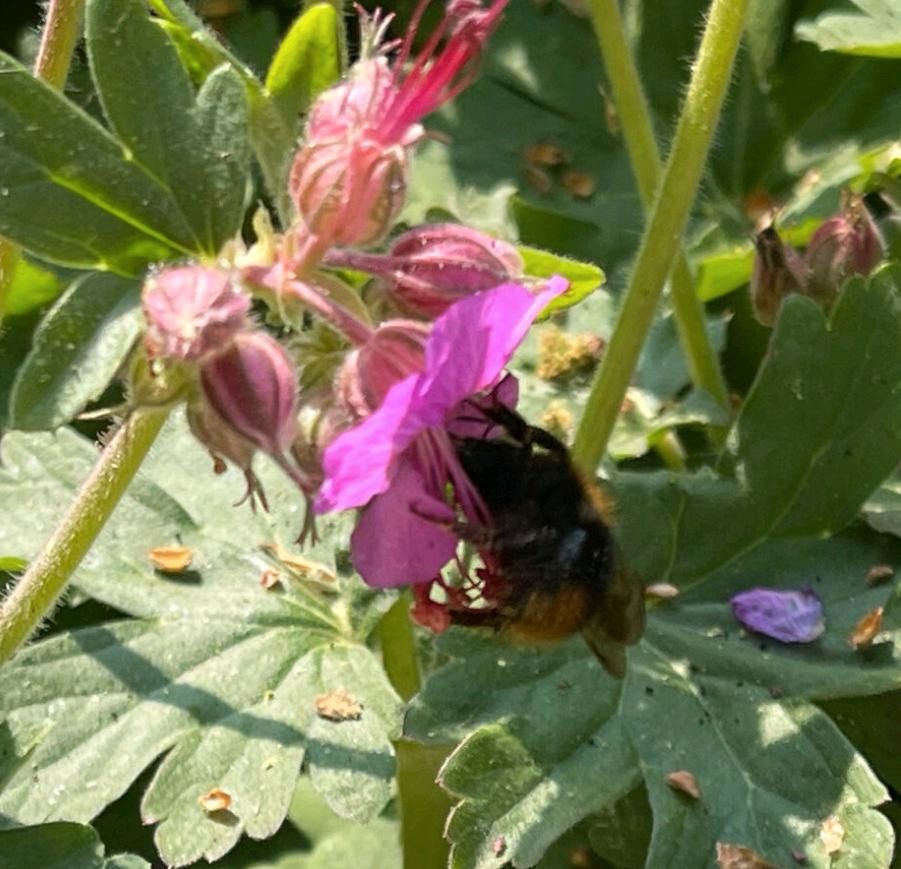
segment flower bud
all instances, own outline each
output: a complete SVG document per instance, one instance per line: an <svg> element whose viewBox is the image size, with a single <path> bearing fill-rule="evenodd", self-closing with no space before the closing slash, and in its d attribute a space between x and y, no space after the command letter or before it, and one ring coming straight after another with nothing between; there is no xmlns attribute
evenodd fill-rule
<svg viewBox="0 0 901 869"><path fill-rule="evenodd" d="M403 204L406 187L407 162L403 149L385 149L374 143L341 141L309 144L300 149L292 167L289 183L291 196L304 223L310 232L337 245L368 245L379 241L388 231L397 217Z"/></svg>
<svg viewBox="0 0 901 869"><path fill-rule="evenodd" d="M373 274L379 279L368 291L378 297L389 296L397 305L413 314L434 319L461 298L523 277L524 262L514 246L464 226L453 224L435 224L418 227L398 236L386 255L381 255L333 249L325 256L325 264L334 267L347 267Z"/></svg>
<svg viewBox="0 0 901 869"><path fill-rule="evenodd" d="M755 315L760 323L770 327L774 325L782 300L791 293L804 292L807 280L807 270L801 258L793 248L783 243L776 230L772 226L760 231L755 241L756 250L751 281L751 300Z"/></svg>
<svg viewBox="0 0 901 869"><path fill-rule="evenodd" d="M242 332L235 337L227 349L211 358L202 365L200 375L203 396L228 427L256 447L273 456L282 456L289 448L297 435L297 377L294 365L286 352L274 338L262 332Z"/></svg>
<svg viewBox="0 0 901 869"><path fill-rule="evenodd" d="M154 275L145 283L143 291L143 310L148 326L145 340L150 356L185 361L198 361L221 348L238 332L246 327L250 301L247 295L235 289L227 274L219 270L197 266L186 266L165 269Z"/></svg>
<svg viewBox="0 0 901 869"><path fill-rule="evenodd" d="M367 343L349 355L338 374L335 389L339 404L355 419L367 416L381 404L388 391L393 385L411 374L423 371L425 366L425 346L430 328L421 322L394 320L381 324Z"/></svg>
<svg viewBox="0 0 901 869"><path fill-rule="evenodd" d="M842 213L824 222L811 238L804 257L810 269L808 292L820 301L831 303L846 279L855 274L867 275L880 262L884 253L884 244L880 233L861 198L850 196L845 203Z"/></svg>

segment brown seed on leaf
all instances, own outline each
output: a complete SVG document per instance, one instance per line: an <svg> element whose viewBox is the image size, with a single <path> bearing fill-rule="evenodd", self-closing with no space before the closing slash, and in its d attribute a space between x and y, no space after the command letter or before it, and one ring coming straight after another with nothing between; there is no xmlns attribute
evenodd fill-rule
<svg viewBox="0 0 901 869"><path fill-rule="evenodd" d="M280 574L277 570L270 568L266 568L262 573L259 580L259 583L262 588L266 590L270 590L276 587L280 584Z"/></svg>
<svg viewBox="0 0 901 869"><path fill-rule="evenodd" d="M563 174L562 181L565 188L576 198L589 198L594 193L597 186L597 181L593 176L587 173L574 171L568 171Z"/></svg>
<svg viewBox="0 0 901 869"><path fill-rule="evenodd" d="M659 599L663 600L675 598L680 592L679 588L672 584L660 582L662 583L652 583L645 588L645 593L647 597Z"/></svg>
<svg viewBox="0 0 901 869"><path fill-rule="evenodd" d="M165 573L179 573L185 570L190 564L192 560L192 552L188 547L179 546L175 547L158 547L150 550L149 557L155 569Z"/></svg>
<svg viewBox="0 0 901 869"><path fill-rule="evenodd" d="M831 855L839 851L842 846L845 834L845 829L837 816L831 816L824 821L821 827L819 836L826 852Z"/></svg>
<svg viewBox="0 0 901 869"><path fill-rule="evenodd" d="M716 856L719 869L778 869L766 860L750 847L727 843L716 842Z"/></svg>
<svg viewBox="0 0 901 869"><path fill-rule="evenodd" d="M849 644L855 649L864 649L869 647L881 629L882 625L883 607L877 607L866 614L858 621L848 638Z"/></svg>
<svg viewBox="0 0 901 869"><path fill-rule="evenodd" d="M338 722L349 720L358 720L362 717L363 706L348 692L344 688L339 688L315 697L315 706L317 714L322 718Z"/></svg>
<svg viewBox="0 0 901 869"><path fill-rule="evenodd" d="M543 195L549 194L553 186L553 182L549 174L542 169L536 166L527 166L525 170L525 178L528 185L537 192Z"/></svg>
<svg viewBox="0 0 901 869"><path fill-rule="evenodd" d="M875 586L887 581L894 575L894 570L889 564L879 564L871 566L866 575L865 580L868 586Z"/></svg>
<svg viewBox="0 0 901 869"><path fill-rule="evenodd" d="M557 145L546 142L538 142L529 145L524 149L523 156L526 164L530 166L541 166L550 167L560 165L568 161L568 157L564 150Z"/></svg>
<svg viewBox="0 0 901 869"><path fill-rule="evenodd" d="M697 800L701 798L699 786L695 777L692 773L686 770L679 770L668 773L665 777L665 780L668 785L675 790L679 791Z"/></svg>
<svg viewBox="0 0 901 869"><path fill-rule="evenodd" d="M226 791L218 787L212 789L198 799L202 808L208 813L212 813L229 809L232 801L231 795Z"/></svg>

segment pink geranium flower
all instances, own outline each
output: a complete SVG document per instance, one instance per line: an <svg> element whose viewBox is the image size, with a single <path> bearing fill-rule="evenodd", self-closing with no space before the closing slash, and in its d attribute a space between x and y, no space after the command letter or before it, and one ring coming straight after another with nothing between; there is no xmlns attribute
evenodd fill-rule
<svg viewBox="0 0 901 869"><path fill-rule="evenodd" d="M534 293L519 284L505 284L459 301L436 321L425 346L425 370L402 379L390 389L381 405L358 425L338 436L325 452L323 462L325 478L316 503L317 512L365 507L351 540L353 563L370 586L385 587L429 582L454 555L458 540L452 529L458 507L468 522L480 525L490 524L490 516L458 461L448 428L473 412L465 403L498 385L511 356L539 312L569 285L563 278L552 278L543 289ZM453 489L453 504L447 502L448 483Z"/></svg>

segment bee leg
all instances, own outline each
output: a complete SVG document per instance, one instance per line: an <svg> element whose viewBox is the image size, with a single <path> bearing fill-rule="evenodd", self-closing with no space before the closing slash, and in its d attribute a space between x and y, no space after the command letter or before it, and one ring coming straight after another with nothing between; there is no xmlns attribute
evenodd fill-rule
<svg viewBox="0 0 901 869"><path fill-rule="evenodd" d="M554 453L568 456L567 448L561 441L549 432L539 427L531 425L519 414L502 404L497 404L491 407L481 409L484 415L503 428L515 440L524 446L536 445Z"/></svg>

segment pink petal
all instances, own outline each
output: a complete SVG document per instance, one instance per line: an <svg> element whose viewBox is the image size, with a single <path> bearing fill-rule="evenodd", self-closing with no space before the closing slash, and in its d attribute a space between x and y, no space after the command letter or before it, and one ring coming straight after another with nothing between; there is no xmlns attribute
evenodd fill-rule
<svg viewBox="0 0 901 869"><path fill-rule="evenodd" d="M822 604L816 593L810 588L795 590L779 590L768 588L754 588L734 595L730 600L735 617L747 628L786 643L809 643L818 638L825 630Z"/></svg>
<svg viewBox="0 0 901 869"><path fill-rule="evenodd" d="M568 281L559 277L552 277L540 291L533 293L519 284L503 284L493 289L461 299L436 321L426 347L426 372L423 376L417 401L420 414L431 425L443 425L446 414L465 398L481 391L494 384L540 311L554 298L568 288Z"/></svg>
<svg viewBox="0 0 901 869"><path fill-rule="evenodd" d="M315 509L320 513L346 509L364 505L374 496L388 489L391 482L391 468L394 458L407 447L420 429L416 427L416 420L410 416L409 409L420 375L410 375L392 387L378 410L357 425L338 436L327 448L323 457L325 479L316 500Z"/></svg>
<svg viewBox="0 0 901 869"><path fill-rule="evenodd" d="M454 520L453 512L448 506L425 491L423 480L419 472L410 462L400 461L390 489L373 498L362 512L351 538L352 559L356 569L368 584L375 587L393 587L430 581L454 555L457 541L446 525Z"/></svg>

